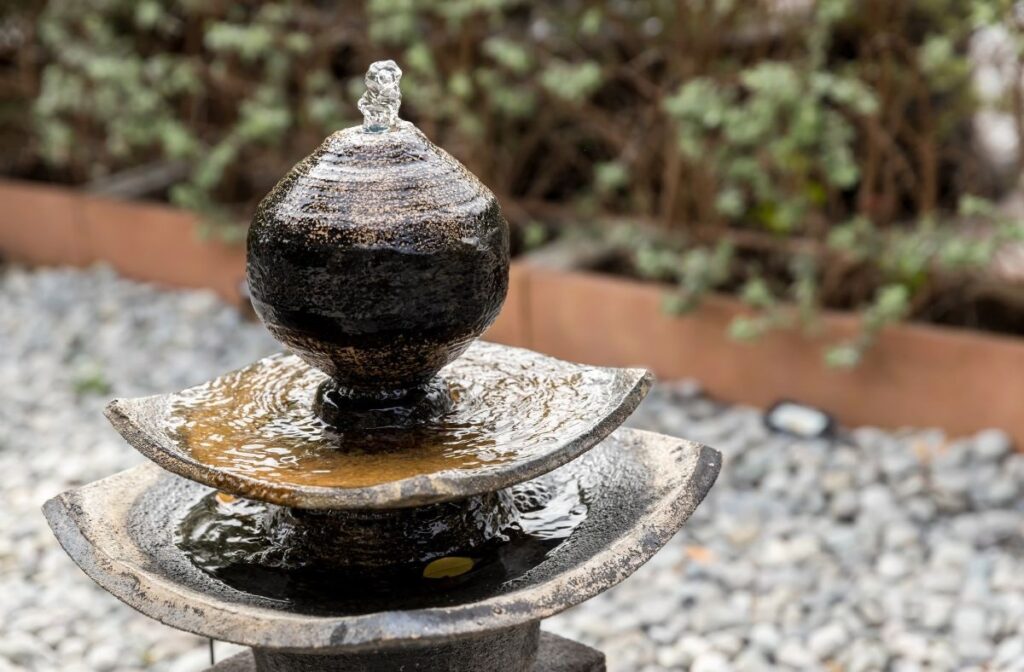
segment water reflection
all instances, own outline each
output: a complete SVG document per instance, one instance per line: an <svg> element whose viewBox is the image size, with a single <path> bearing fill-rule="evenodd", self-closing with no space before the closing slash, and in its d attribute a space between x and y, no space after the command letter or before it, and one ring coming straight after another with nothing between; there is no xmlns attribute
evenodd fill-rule
<svg viewBox="0 0 1024 672"><path fill-rule="evenodd" d="M453 396L452 411L421 426L340 432L318 419L312 411L314 393L325 376L292 355L277 355L172 397L169 430L176 441L195 459L220 470L255 477L273 484L341 487L365 487L447 470L460 469L483 470L536 456L590 430L595 418L604 417L610 404L620 401L609 394L615 391L616 371L573 365L528 352L478 342L462 357L439 374Z"/></svg>
<svg viewBox="0 0 1024 672"><path fill-rule="evenodd" d="M302 531L280 524L279 506L239 498L226 500L211 492L198 501L180 523L174 540L193 564L220 581L240 591L277 601L284 610L315 614L352 614L394 609L407 609L456 604L489 596L543 562L549 553L570 538L587 516L589 493L579 480L570 478L530 482L511 489L516 514L510 518L514 521L481 545L452 553L444 564L450 571L438 571L437 558L429 556L400 565L386 566L375 572L364 567L331 566L322 559L312 559L304 547Z"/></svg>

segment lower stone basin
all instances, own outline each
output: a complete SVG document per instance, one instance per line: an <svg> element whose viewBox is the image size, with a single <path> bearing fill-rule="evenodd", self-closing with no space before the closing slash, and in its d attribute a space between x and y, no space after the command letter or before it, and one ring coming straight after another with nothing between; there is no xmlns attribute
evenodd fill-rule
<svg viewBox="0 0 1024 672"><path fill-rule="evenodd" d="M174 540L178 522L212 489L146 464L58 496L45 504L44 512L61 545L90 577L124 602L163 623L204 636L267 650L318 652L377 650L519 628L579 603L623 580L645 562L680 528L709 490L720 468L720 455L712 449L677 438L621 428L580 458L536 479L537 488L557 488L576 481L587 488L587 514L568 538L519 575L494 582L469 583L424 595L382 594L373 600L325 605L270 597L239 590L195 566Z"/></svg>

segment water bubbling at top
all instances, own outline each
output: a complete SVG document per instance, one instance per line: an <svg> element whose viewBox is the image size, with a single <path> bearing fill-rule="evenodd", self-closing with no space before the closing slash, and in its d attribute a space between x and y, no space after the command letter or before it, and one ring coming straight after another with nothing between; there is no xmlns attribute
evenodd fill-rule
<svg viewBox="0 0 1024 672"><path fill-rule="evenodd" d="M398 112L401 102L400 80L403 72L393 60L375 61L369 68L365 77L367 90L358 102L358 107L364 116L363 131L371 133L379 133L393 130L398 119Z"/></svg>

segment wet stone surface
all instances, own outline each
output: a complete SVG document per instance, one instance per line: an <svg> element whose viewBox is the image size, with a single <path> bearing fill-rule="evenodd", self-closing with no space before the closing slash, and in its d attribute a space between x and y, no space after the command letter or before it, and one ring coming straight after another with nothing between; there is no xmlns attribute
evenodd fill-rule
<svg viewBox="0 0 1024 672"><path fill-rule="evenodd" d="M677 383L657 386L630 424L702 441L721 450L726 460L716 486L682 532L631 579L586 604L545 622L545 628L605 650L610 671L696 670L1012 670L1024 654L1024 529L1021 500L1024 484L1024 455L1013 454L1005 435L994 430L956 441L932 431L886 432L870 428L855 429L837 443L803 442L767 434L755 410L719 406L700 396L695 384ZM153 670L187 672L202 670L210 658L204 641L160 625L125 606L93 584L58 547L38 509L43 501L63 490L141 463L145 459L125 444L101 415L104 404L112 396L135 396L184 388L274 351L275 345L258 324L245 322L206 292L163 292L118 279L103 270L26 272L6 269L0 276L0 333L5 334L0 375L0 523L0 670ZM218 643L217 659L224 659L235 649Z"/></svg>

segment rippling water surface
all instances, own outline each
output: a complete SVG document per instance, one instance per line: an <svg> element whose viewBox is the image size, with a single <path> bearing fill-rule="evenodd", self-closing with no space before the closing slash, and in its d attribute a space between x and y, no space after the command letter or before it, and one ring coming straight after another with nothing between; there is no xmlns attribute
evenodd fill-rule
<svg viewBox="0 0 1024 672"><path fill-rule="evenodd" d="M367 571L324 566L322 561L309 560L299 542L302 536L277 523L273 505L210 493L197 502L181 522L176 532L176 542L195 566L233 588L278 602L283 609L312 614L351 614L393 609L407 609L463 603L495 594L507 584L542 563L549 553L567 540L588 515L589 489L575 478L549 478L544 482L531 482L512 488L516 520L485 544L454 554L459 574L436 577L428 569L438 558L430 557L401 566L390 567L379 575Z"/></svg>
<svg viewBox="0 0 1024 672"><path fill-rule="evenodd" d="M171 434L195 459L217 468L277 484L343 487L364 487L452 469L486 469L535 456L586 431L608 412L609 403L617 404L616 371L569 364L527 351L479 343L439 374L450 390L454 401L451 412L422 426L341 432L319 420L311 410L316 389L326 376L292 355L276 355L175 396L171 404Z"/></svg>

